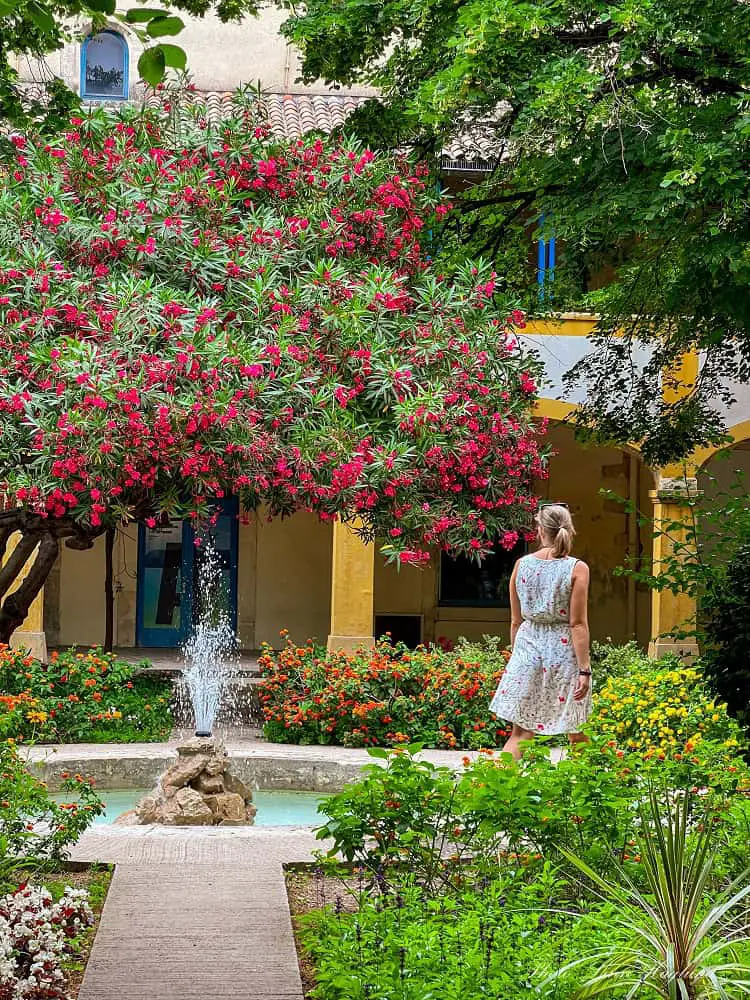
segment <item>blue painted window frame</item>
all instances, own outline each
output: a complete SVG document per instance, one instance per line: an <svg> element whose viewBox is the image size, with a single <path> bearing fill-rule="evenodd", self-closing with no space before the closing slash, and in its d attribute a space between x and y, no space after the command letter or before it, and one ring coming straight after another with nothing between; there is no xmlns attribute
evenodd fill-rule
<svg viewBox="0 0 750 1000"><path fill-rule="evenodd" d="M127 100L129 93L129 49L126 38L118 32L110 29L104 29L88 37L84 40L81 53L80 68L80 95L82 99L91 100L109 101L116 100ZM94 38L104 34L111 35L119 41L123 57L123 85L121 94L106 95L88 94L86 88L87 53L89 44Z"/></svg>

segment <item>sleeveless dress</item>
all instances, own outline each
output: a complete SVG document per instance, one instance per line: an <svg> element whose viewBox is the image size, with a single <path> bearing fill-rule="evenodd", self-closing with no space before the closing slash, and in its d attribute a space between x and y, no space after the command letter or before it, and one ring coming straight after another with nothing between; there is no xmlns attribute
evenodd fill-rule
<svg viewBox="0 0 750 1000"><path fill-rule="evenodd" d="M516 584L523 620L518 630L511 657L490 705L490 711L500 719L512 722L528 731L546 735L578 732L591 713L591 691L583 700L576 702L573 697L578 681L579 668L572 643L569 621L573 571L577 561L574 557L545 560L527 554L517 563Z"/></svg>

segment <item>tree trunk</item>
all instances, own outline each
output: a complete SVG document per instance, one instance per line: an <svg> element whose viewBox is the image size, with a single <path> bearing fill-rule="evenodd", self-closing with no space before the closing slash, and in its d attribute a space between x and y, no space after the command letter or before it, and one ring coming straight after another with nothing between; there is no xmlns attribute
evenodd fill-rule
<svg viewBox="0 0 750 1000"><path fill-rule="evenodd" d="M113 558L115 538L115 528L108 528L105 535L105 629L104 650L112 653L114 640L114 597L113 574Z"/></svg>
<svg viewBox="0 0 750 1000"><path fill-rule="evenodd" d="M5 597L0 608L0 643L9 644L13 633L23 623L27 616L32 603L41 590L57 557L59 549L58 539L49 532L41 536L24 536L3 570L4 573L11 564L16 552L28 550L32 540L31 552L37 549L34 560L26 576L16 590ZM20 565L15 575L17 577L25 565L26 559ZM12 581L4 588L7 593Z"/></svg>
<svg viewBox="0 0 750 1000"><path fill-rule="evenodd" d="M21 507L10 507L0 511L0 643L8 645L14 631L23 624L34 600L41 591L58 556L60 539L66 539L66 546L75 549L89 549L104 529L85 528L68 519L48 519ZM4 559L8 544L16 533L21 536L11 554ZM33 560L24 579L16 586L29 560Z"/></svg>

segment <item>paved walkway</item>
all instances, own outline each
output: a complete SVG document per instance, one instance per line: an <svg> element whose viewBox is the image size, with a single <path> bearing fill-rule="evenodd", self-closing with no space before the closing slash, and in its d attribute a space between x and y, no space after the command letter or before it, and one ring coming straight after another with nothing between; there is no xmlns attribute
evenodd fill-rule
<svg viewBox="0 0 750 1000"><path fill-rule="evenodd" d="M251 1000L301 1000L302 992L283 873L279 865L270 866L261 860L246 858L242 865L215 860L208 864L151 864L123 865L116 868L78 1000Z"/></svg>
<svg viewBox="0 0 750 1000"><path fill-rule="evenodd" d="M78 1000L302 1000L302 990L284 877L283 863L312 861L312 850L321 846L308 828L251 828L204 829L101 827L87 831L73 850L70 860L114 863L116 867Z"/></svg>
<svg viewBox="0 0 750 1000"><path fill-rule="evenodd" d="M225 737L217 726L217 736L223 739L230 757L243 757L252 759L269 758L294 762L306 760L351 765L360 765L379 762L377 758L370 757L366 749L331 746L305 746L271 743L254 735L237 737L231 729ZM29 760L53 759L62 761L75 759L79 760L126 759L137 757L158 759L175 756L177 746L186 735L193 735L192 731L186 730L161 743L79 744L36 745L23 749ZM459 768L465 757L475 758L477 751L455 750L423 750L419 756L435 763Z"/></svg>

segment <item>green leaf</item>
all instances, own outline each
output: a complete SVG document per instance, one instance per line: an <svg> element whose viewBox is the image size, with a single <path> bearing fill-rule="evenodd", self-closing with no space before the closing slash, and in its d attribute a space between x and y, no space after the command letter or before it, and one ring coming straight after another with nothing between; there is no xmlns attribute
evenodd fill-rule
<svg viewBox="0 0 750 1000"><path fill-rule="evenodd" d="M16 0L0 0L0 17L6 16L14 12L18 7Z"/></svg>
<svg viewBox="0 0 750 1000"><path fill-rule="evenodd" d="M44 32L51 32L55 30L55 21L53 16L46 8L35 2L30 2L27 7L28 15L37 27Z"/></svg>
<svg viewBox="0 0 750 1000"><path fill-rule="evenodd" d="M138 70L143 80L152 86L156 86L160 83L164 76L166 61L160 46L156 46L145 50L140 57L138 61Z"/></svg>
<svg viewBox="0 0 750 1000"><path fill-rule="evenodd" d="M181 18L174 16L160 16L149 21L147 28L148 34L152 37L172 36L177 34L184 28L184 23Z"/></svg>
<svg viewBox="0 0 750 1000"><path fill-rule="evenodd" d="M168 67L179 70L185 70L187 65L187 57L185 52L181 47L167 43L161 43L158 47L163 53L165 62Z"/></svg>
<svg viewBox="0 0 750 1000"><path fill-rule="evenodd" d="M126 12L125 17L129 23L145 23L149 22L155 18L169 16L169 12L161 9L145 8L132 8Z"/></svg>
<svg viewBox="0 0 750 1000"><path fill-rule="evenodd" d="M108 15L111 15L115 13L116 5L116 0L87 0L87 6L90 10Z"/></svg>
<svg viewBox="0 0 750 1000"><path fill-rule="evenodd" d="M367 752L369 756L380 759L388 759L389 753L386 749L380 748L368 748Z"/></svg>

